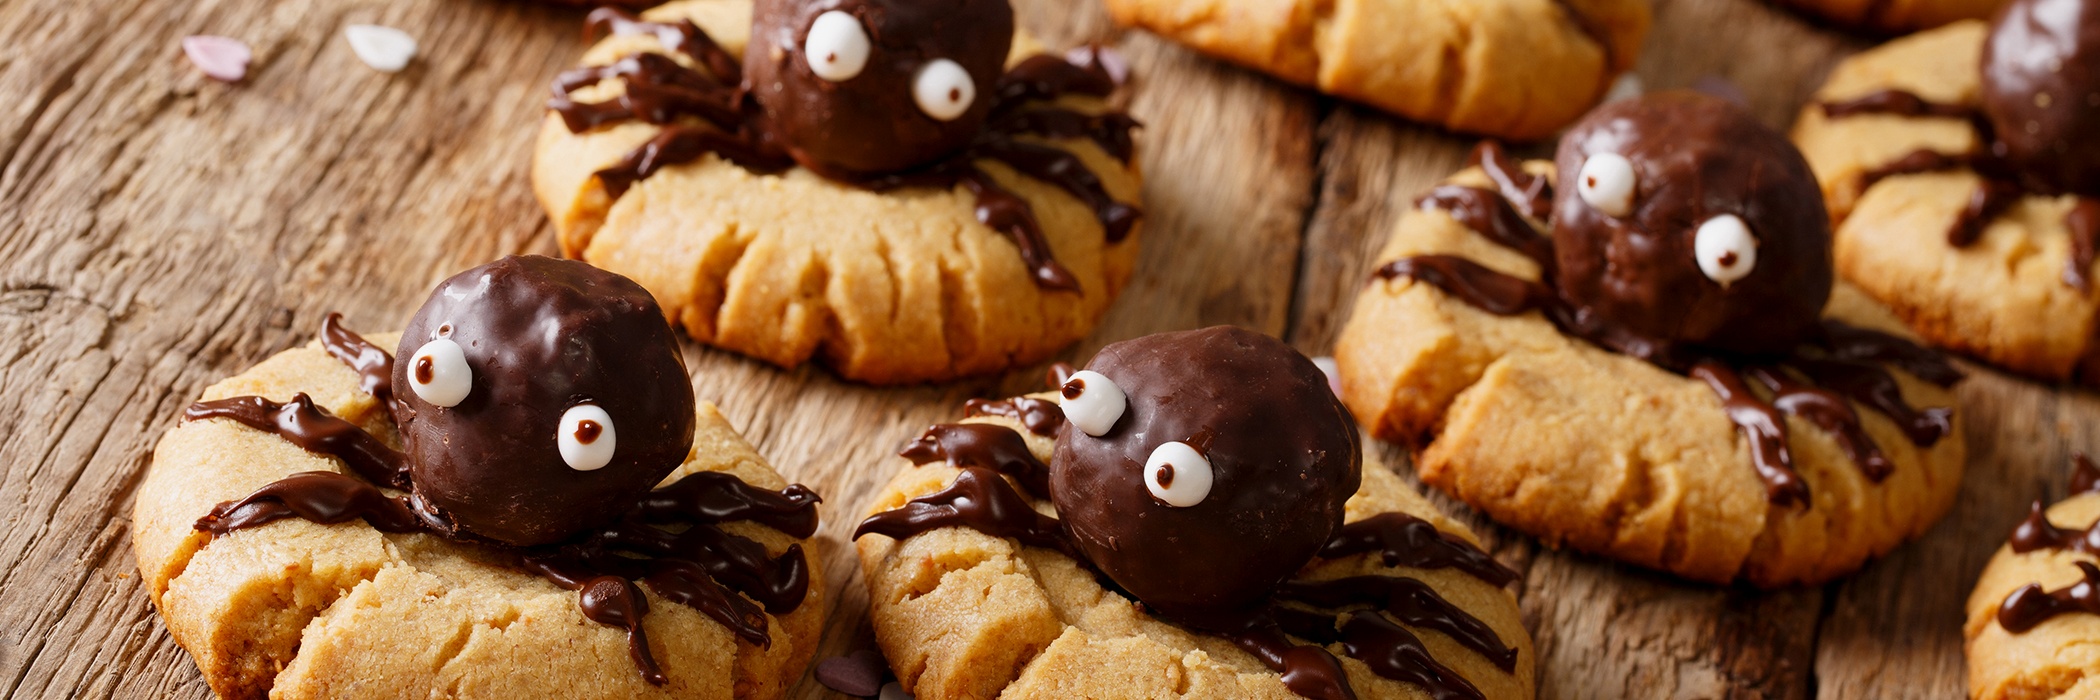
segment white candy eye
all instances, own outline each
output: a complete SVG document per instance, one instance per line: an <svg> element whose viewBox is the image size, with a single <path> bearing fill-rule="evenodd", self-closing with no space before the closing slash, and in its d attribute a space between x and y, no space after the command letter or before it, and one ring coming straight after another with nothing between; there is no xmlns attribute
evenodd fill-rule
<svg viewBox="0 0 2100 700"><path fill-rule="evenodd" d="M1115 425L1126 409L1127 397L1118 385L1102 374L1087 369L1073 374L1062 387L1061 393L1064 398L1060 405L1067 419L1087 435L1098 437L1106 433Z"/></svg>
<svg viewBox="0 0 2100 700"><path fill-rule="evenodd" d="M1190 507L1203 502L1212 486L1214 476L1210 462L1194 448L1182 442L1168 442L1156 447L1148 459L1144 475L1146 486L1155 498L1171 507Z"/></svg>
<svg viewBox="0 0 2100 700"><path fill-rule="evenodd" d="M1725 214L1708 220L1699 226L1694 242L1695 256L1702 272L1708 277L1724 287L1751 274L1756 264L1758 241L1741 218L1732 214Z"/></svg>
<svg viewBox="0 0 2100 700"><path fill-rule="evenodd" d="M830 82L841 82L852 78L861 73L871 53L871 43L862 25L851 15L843 11L833 10L819 15L811 26L805 41L805 58L811 69L819 77Z"/></svg>
<svg viewBox="0 0 2100 700"><path fill-rule="evenodd" d="M605 410L593 404L580 404L570 408L564 413L557 429L557 441L560 454L567 465L578 471L593 471L606 466L612 459L616 444L616 434L612 421Z"/></svg>
<svg viewBox="0 0 2100 700"><path fill-rule="evenodd" d="M1631 212L1635 186L1635 174L1632 163L1626 157L1613 153L1598 153L1589 157L1578 175L1577 191L1582 199L1596 209L1610 216L1623 217Z"/></svg>
<svg viewBox="0 0 2100 700"><path fill-rule="evenodd" d="M921 67L914 79L913 94L917 104L926 114L940 121L952 121L967 112L975 96L975 85L969 73L957 63L948 59L936 59Z"/></svg>
<svg viewBox="0 0 2100 700"><path fill-rule="evenodd" d="M418 397L431 404L441 407L456 406L469 395L472 385L472 371L468 364L460 345L446 337L439 337L428 342L417 350L410 361L409 372L411 386Z"/></svg>

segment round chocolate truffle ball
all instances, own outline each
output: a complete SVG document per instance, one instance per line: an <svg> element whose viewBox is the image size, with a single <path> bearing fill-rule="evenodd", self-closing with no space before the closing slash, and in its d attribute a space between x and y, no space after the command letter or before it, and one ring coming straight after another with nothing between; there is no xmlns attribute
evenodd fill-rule
<svg viewBox="0 0 2100 700"><path fill-rule="evenodd" d="M1697 93L1672 91L1611 103L1590 113L1561 139L1557 154L1558 176L1551 235L1555 248L1557 293L1574 307L1577 323L1591 324L1620 351L1657 361L1681 349L1732 355L1785 354L1815 335L1833 283L1831 235L1821 192L1804 158L1784 136L1765 126L1733 102Z"/></svg>
<svg viewBox="0 0 2100 700"><path fill-rule="evenodd" d="M1360 486L1361 455L1356 426L1315 364L1280 341L1242 329L1223 327L1153 335L1105 346L1064 388L1068 403L1085 402L1090 412L1107 413L1087 427L1068 420L1059 430L1051 465L1050 496L1070 536L1091 562L1123 589L1160 615L1201 628L1227 628L1270 595L1276 585L1303 567L1343 523L1344 503Z"/></svg>
<svg viewBox="0 0 2100 700"><path fill-rule="evenodd" d="M512 256L462 272L437 287L403 332L394 368L395 413L409 462L414 493L461 533L521 547L556 542L612 520L677 467L689 453L695 427L694 396L669 324L651 295L631 280L580 262L536 256Z"/></svg>
<svg viewBox="0 0 2100 700"><path fill-rule="evenodd" d="M977 136L990 109L1014 34L1014 15L1007 0L758 0L744 65L746 85L766 114L772 133L796 161L817 172L838 178L896 172L936 161L962 149Z"/></svg>
<svg viewBox="0 0 2100 700"><path fill-rule="evenodd" d="M2094 80L2100 73L2100 9L2083 0L2018 0L2003 7L1985 44L1982 59L1982 110L1995 133L1994 151L2015 171L2011 174L2028 187L2044 193L2100 196L2100 87Z"/></svg>

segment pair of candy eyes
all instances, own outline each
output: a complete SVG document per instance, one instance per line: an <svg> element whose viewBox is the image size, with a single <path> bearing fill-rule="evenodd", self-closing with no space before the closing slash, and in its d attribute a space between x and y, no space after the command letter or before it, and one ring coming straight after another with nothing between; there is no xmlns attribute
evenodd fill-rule
<svg viewBox="0 0 2100 700"><path fill-rule="evenodd" d="M1213 485L1214 471L1210 462L1202 453L1184 442L1165 442L1155 448L1147 460L1143 476L1148 490L1158 501L1172 507L1192 507L1204 501ZM1109 432L1127 409L1127 396L1113 381L1098 372L1083 370L1072 375L1061 388L1064 399L1060 406L1069 422L1086 435L1098 437Z"/></svg>
<svg viewBox="0 0 2100 700"><path fill-rule="evenodd" d="M424 344L410 360L409 384L418 397L433 405L445 408L456 406L472 392L472 371L459 344L449 338L440 336ZM609 465L615 450L617 438L612 420L604 409L594 404L583 403L569 407L563 414L556 431L557 450L568 467L580 471L593 471Z"/></svg>
<svg viewBox="0 0 2100 700"><path fill-rule="evenodd" d="M872 53L872 43L860 22L846 11L832 10L820 14L811 26L804 43L805 58L813 73L829 82L843 82L859 75L865 67ZM942 58L921 64L913 78L912 93L915 102L922 112L939 121L952 121L967 112L975 97L976 86L967 70L953 60Z"/></svg>
<svg viewBox="0 0 2100 700"><path fill-rule="evenodd" d="M1694 254L1702 273L1725 288L1749 275L1756 266L1758 241L1741 218L1733 214L1724 214L1704 221L1695 233ZM1597 153L1586 160L1578 176L1577 191L1581 198L1593 208L1611 217L1623 217L1632 213L1636 176L1631 160L1614 153Z"/></svg>

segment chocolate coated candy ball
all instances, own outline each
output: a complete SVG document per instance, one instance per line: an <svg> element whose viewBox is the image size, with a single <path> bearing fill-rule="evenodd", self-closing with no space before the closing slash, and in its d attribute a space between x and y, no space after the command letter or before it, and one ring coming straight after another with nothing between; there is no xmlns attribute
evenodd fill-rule
<svg viewBox="0 0 2100 700"><path fill-rule="evenodd" d="M1077 545L1098 568L1141 602L1167 617L1199 627L1219 628L1268 597L1277 584L1304 566L1342 523L1344 502L1359 488L1361 456L1356 427L1316 365L1280 341L1249 331L1223 326L1193 331L1157 334L1106 346L1064 389L1068 402L1084 401L1109 381L1123 394L1122 409L1098 438L1069 421L1060 428L1052 462L1051 495L1059 515Z"/></svg>
<svg viewBox="0 0 2100 700"><path fill-rule="evenodd" d="M695 423L694 397L669 325L651 295L633 281L580 262L514 255L461 273L440 284L404 331L395 364L396 416L410 463L414 492L461 531L488 540L522 546L553 543L612 520L681 463L690 449Z"/></svg>
<svg viewBox="0 0 2100 700"><path fill-rule="evenodd" d="M1985 44L1982 62L1983 77L1982 108L1994 130L2000 153L2016 171L2011 175L2040 192L2100 196L2100 88L2094 81L2100 74L2100 8L2082 0L2020 0L2003 7Z"/></svg>
<svg viewBox="0 0 2100 700"><path fill-rule="evenodd" d="M1653 358L1676 346L1734 354L1786 354L1815 333L1832 285L1831 236L1821 193L1807 163L1790 142L1730 101L1690 92L1664 92L1602 106L1573 127L1561 140L1557 155L1558 181L1552 229L1559 295L1576 307L1580 321L1608 328L1630 354Z"/></svg>
<svg viewBox="0 0 2100 700"><path fill-rule="evenodd" d="M745 54L745 80L767 117L774 133L798 163L820 172L840 177L889 173L933 162L958 152L976 137L985 120L1012 41L1015 20L1007 0L757 0L752 37Z"/></svg>

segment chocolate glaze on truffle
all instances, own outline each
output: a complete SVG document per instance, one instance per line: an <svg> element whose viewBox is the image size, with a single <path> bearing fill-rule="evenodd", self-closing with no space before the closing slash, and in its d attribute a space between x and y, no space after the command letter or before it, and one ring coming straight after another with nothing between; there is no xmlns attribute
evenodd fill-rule
<svg viewBox="0 0 2100 700"><path fill-rule="evenodd" d="M1557 288L1579 317L1594 316L1630 334L1627 353L1645 357L1679 344L1712 351L1769 355L1787 353L1815 334L1832 286L1831 235L1821 193L1805 160L1787 140L1732 102L1696 93L1672 91L1600 107L1575 125L1560 142L1556 163L1561 183L1576 183L1591 155L1614 152L1632 162L1635 186L1629 215L1614 217L1585 202L1574 185L1561 187L1555 200L1551 237L1557 255ZM1756 241L1755 266L1745 277L1724 286L1703 274L1694 253L1695 235L1704 221L1731 214L1743 219Z"/></svg>
<svg viewBox="0 0 2100 700"><path fill-rule="evenodd" d="M1153 335L1105 346L1086 367L1111 379L1127 394L1127 409L1104 436L1087 436L1069 421L1060 429L1052 461L1050 493L1076 545L1112 580L1162 616L1212 630L1241 618L1313 557L1342 524L1343 504L1360 486L1361 454L1355 425L1316 365L1279 341L1251 331L1224 327ZM1145 482L1146 462L1156 448L1170 441L1186 442L1208 458L1215 479L1205 499L1190 507L1171 507L1152 496Z"/></svg>
<svg viewBox="0 0 2100 700"><path fill-rule="evenodd" d="M607 524L680 464L690 450L695 423L694 397L670 328L654 299L633 281L580 262L514 255L461 273L438 286L404 331L397 357L412 357L426 342L446 337L463 349L472 376L470 392L455 406L440 408L409 389L414 362L394 363L395 414L409 462L415 495L463 532L504 544L527 546L559 541L582 530ZM557 430L566 410L586 402L602 408L610 416L617 446L609 464L589 472L571 468L557 449Z"/></svg>
<svg viewBox="0 0 2100 700"><path fill-rule="evenodd" d="M1014 14L1007 0L757 0L752 33L744 55L745 86L769 116L772 131L795 161L815 171L836 174L887 173L924 165L958 151L976 138L992 107L995 83L1004 72L1014 29ZM833 10L846 13L859 23L872 46L864 68L851 78L836 83L818 76L810 66L804 43L818 17ZM961 116L943 122L923 112L914 101L914 82L921 68L938 58L953 61L966 70L975 87L975 98Z"/></svg>
<svg viewBox="0 0 2100 700"><path fill-rule="evenodd" d="M1996 141L1993 155L2007 161L2021 183L2033 191L2052 194L2100 195L2100 81L2100 9L2082 0L2018 0L2003 7L1983 48L1981 110L1992 126Z"/></svg>

